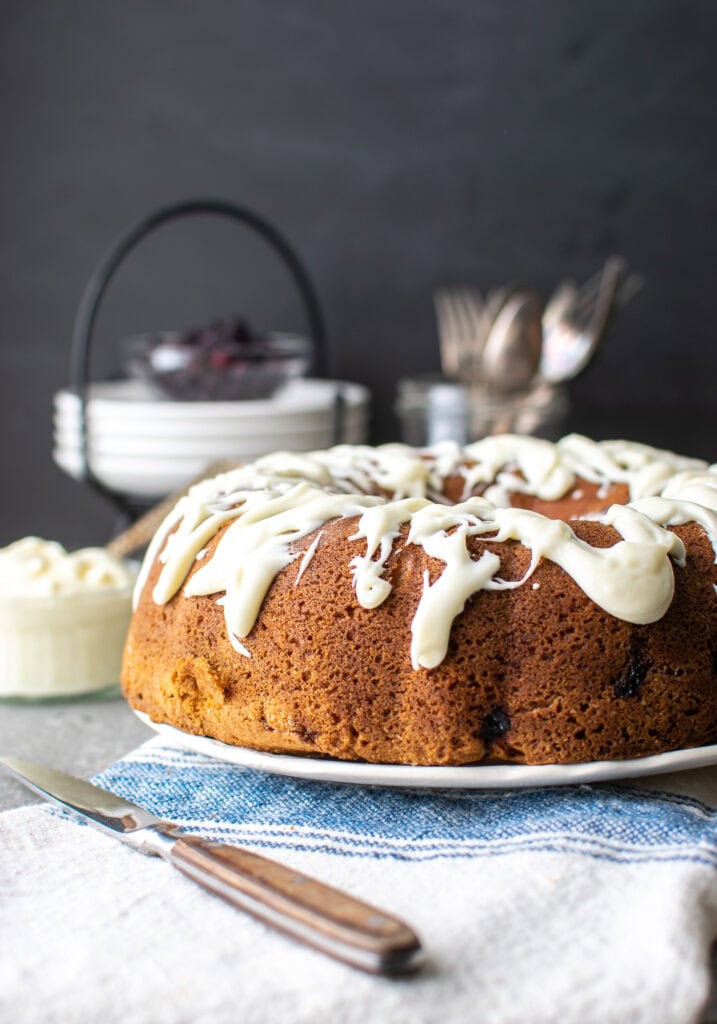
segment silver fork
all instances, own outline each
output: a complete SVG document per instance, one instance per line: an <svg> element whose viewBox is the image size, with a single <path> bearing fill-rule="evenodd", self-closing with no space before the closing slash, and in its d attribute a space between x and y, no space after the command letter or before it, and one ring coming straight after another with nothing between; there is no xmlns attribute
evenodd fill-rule
<svg viewBox="0 0 717 1024"><path fill-rule="evenodd" d="M475 383L479 370L482 348L487 335L486 306L480 293L476 289L463 288L459 289L441 289L434 294L434 302L438 325L442 369L446 377L470 384Z"/></svg>

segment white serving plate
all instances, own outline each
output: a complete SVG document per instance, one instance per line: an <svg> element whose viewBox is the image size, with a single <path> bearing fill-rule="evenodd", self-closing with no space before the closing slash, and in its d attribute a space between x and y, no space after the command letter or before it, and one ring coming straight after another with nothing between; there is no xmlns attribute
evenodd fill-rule
<svg viewBox="0 0 717 1024"><path fill-rule="evenodd" d="M717 764L717 745L674 751L658 755L627 760L590 762L566 765L486 765L437 767L371 764L359 762L347 762L324 758L271 754L233 746L208 738L185 733L168 725L152 722L146 714L136 711L136 715L147 725L169 741L198 753L244 767L280 775L325 782L367 785L438 789L499 789L571 785L631 779L709 766Z"/></svg>

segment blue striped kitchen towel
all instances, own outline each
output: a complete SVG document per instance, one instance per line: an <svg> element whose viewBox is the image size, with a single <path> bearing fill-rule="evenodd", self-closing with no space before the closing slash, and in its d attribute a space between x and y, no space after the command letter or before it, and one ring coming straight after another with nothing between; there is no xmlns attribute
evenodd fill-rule
<svg viewBox="0 0 717 1024"><path fill-rule="evenodd" d="M0 1020L153 1024L298 1021L512 1024L700 1021L710 986L709 956L717 925L717 767L654 778L630 785L610 784L503 790L414 790L332 784L271 775L175 747L159 736L101 773L99 783L199 835L256 849L384 907L410 921L421 935L428 954L428 965L418 976L398 981L365 976L288 940L211 896L158 861L140 856L109 838L40 807L0 815L0 937L12 939L12 956L0 958ZM40 1003L46 1016L32 1016Z"/></svg>

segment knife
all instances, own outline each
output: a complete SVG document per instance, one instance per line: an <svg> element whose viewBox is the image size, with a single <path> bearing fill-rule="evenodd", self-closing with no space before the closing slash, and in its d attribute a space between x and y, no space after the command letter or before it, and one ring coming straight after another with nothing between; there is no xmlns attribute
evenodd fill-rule
<svg viewBox="0 0 717 1024"><path fill-rule="evenodd" d="M0 764L33 791L127 843L143 854L160 856L185 875L233 905L326 954L358 968L380 974L406 973L420 966L422 950L418 937L406 923L356 898L279 863L236 846L215 844L185 832L146 810L110 792L65 773L47 767L11 757L0 757Z"/></svg>

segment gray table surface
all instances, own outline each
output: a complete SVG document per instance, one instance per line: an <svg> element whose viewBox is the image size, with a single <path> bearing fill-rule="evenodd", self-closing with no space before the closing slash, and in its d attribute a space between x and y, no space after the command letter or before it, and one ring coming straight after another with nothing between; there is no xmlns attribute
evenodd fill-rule
<svg viewBox="0 0 717 1024"><path fill-rule="evenodd" d="M155 734L137 719L120 696L114 698L96 699L87 698L66 703L18 704L0 703L0 753L35 760L85 778L90 777ZM0 770L0 811L36 801L35 795Z"/></svg>

